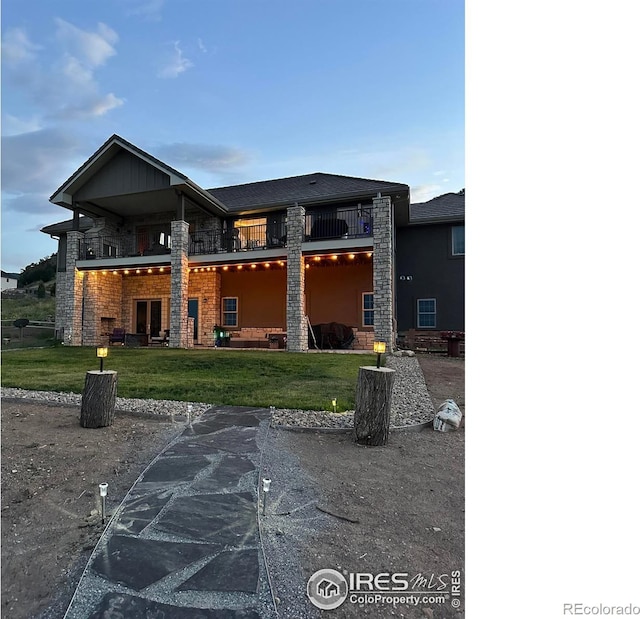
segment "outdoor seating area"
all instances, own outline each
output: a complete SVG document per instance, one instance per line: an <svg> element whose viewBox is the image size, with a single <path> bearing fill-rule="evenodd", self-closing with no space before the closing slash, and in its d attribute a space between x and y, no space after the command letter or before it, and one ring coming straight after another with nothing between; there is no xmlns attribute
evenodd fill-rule
<svg viewBox="0 0 640 619"><path fill-rule="evenodd" d="M114 328L112 333L109 336L109 345L117 344L124 345L125 343L125 328Z"/></svg>
<svg viewBox="0 0 640 619"><path fill-rule="evenodd" d="M158 334L157 336L151 336L149 339L149 346L169 346L169 339L170 329L165 329L163 335Z"/></svg>

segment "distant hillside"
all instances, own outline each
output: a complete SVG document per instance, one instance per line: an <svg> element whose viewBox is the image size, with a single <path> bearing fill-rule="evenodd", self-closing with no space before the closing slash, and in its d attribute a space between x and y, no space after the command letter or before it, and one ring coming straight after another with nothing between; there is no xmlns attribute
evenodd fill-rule
<svg viewBox="0 0 640 619"><path fill-rule="evenodd" d="M18 278L18 287L22 288L31 284L41 282L49 282L56 279L57 254L55 253L48 257L42 258L39 262L30 264L22 270Z"/></svg>
<svg viewBox="0 0 640 619"><path fill-rule="evenodd" d="M55 297L48 296L43 299L39 299L34 295L21 295L17 297L8 298L3 292L1 307L1 316L2 320L15 320L19 318L27 318L31 320L48 321L53 322L55 318Z"/></svg>

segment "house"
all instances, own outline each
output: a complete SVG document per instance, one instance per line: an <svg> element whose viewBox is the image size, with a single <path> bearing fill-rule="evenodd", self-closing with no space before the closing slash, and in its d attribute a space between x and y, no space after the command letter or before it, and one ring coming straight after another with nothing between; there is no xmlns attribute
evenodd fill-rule
<svg viewBox="0 0 640 619"><path fill-rule="evenodd" d="M5 272L6 271L1 271L1 291L12 289L16 289L18 285L18 274Z"/></svg>
<svg viewBox="0 0 640 619"><path fill-rule="evenodd" d="M144 345L158 340L167 330L169 347L213 346L222 331L231 336L225 340L236 346L267 345L270 340L285 341L289 351L306 351L309 347L309 324L339 323L353 328L353 348L371 349L374 339L393 347L395 340L393 274L394 225L409 224L409 186L399 183L319 173L204 190L182 173L114 134L51 196L50 201L72 212L73 218L41 229L58 240L56 332L70 346L102 344L114 328L123 328Z"/></svg>
<svg viewBox="0 0 640 619"><path fill-rule="evenodd" d="M465 211L465 189L459 192L445 194L423 203L410 204L410 221L397 229L396 274L397 290L397 328L400 335L412 330L425 332L447 330L464 331Z"/></svg>

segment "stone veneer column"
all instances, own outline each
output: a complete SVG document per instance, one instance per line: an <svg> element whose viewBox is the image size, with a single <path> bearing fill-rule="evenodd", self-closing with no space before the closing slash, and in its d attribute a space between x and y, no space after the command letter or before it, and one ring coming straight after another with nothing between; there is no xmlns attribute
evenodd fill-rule
<svg viewBox="0 0 640 619"><path fill-rule="evenodd" d="M178 348L189 348L188 315L188 284L189 280L188 263L188 250L189 224L185 221L171 221L171 293L170 316L170 332L169 347Z"/></svg>
<svg viewBox="0 0 640 619"><path fill-rule="evenodd" d="M83 345L90 346L95 346L99 345L99 300L100 288L98 280L98 273L95 271L85 273L84 282L84 294L85 304L83 326Z"/></svg>
<svg viewBox="0 0 640 619"><path fill-rule="evenodd" d="M389 196L382 197L380 195L373 200L373 272L374 294L374 334L375 340L385 342L389 350L393 349L395 342L395 335L393 331L393 273L392 220L391 201Z"/></svg>
<svg viewBox="0 0 640 619"><path fill-rule="evenodd" d="M83 342L82 333L82 316L83 284L84 274L76 270L76 265L79 255L80 244L85 234L77 231L69 231L67 235L66 273L64 289L56 294L62 294L62 320L64 331L64 344L72 346L81 346Z"/></svg>
<svg viewBox="0 0 640 619"><path fill-rule="evenodd" d="M305 313L305 271L304 258L302 252L302 242L304 237L305 223L305 208L296 204L296 205L287 209L287 350L294 352L306 352L308 348L308 334L307 321Z"/></svg>

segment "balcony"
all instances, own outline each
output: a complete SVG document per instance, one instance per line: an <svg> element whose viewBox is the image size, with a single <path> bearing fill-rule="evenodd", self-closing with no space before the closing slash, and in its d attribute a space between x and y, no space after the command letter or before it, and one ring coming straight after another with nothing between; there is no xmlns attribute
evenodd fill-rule
<svg viewBox="0 0 640 619"><path fill-rule="evenodd" d="M226 230L204 230L189 234L189 255L200 255L246 251L252 251L286 247L286 226L282 224L262 224L245 226L240 225Z"/></svg>
<svg viewBox="0 0 640 619"><path fill-rule="evenodd" d="M171 255L171 240L169 234L147 233L139 233L135 235L117 236L99 236L81 241L79 249L79 260L112 259L143 256L154 256Z"/></svg>
<svg viewBox="0 0 640 619"><path fill-rule="evenodd" d="M331 211L308 211L305 215L305 241L318 241L334 239L354 239L372 237L373 233L373 227L372 206L363 206L352 209L342 209Z"/></svg>
<svg viewBox="0 0 640 619"><path fill-rule="evenodd" d="M283 250L287 247L287 227L283 221L255 224L238 220L234 226L224 230L216 229L200 230L189 234L188 252L190 256L199 256L278 249ZM373 235L372 206L348 209L308 211L305 215L305 226L303 243L313 245L342 246L361 246L370 245ZM79 248L79 260L106 260L112 265L130 257L132 263L142 263L148 261L156 263L170 260L171 248L171 235L165 231L153 230L118 236L98 236L81 240Z"/></svg>

